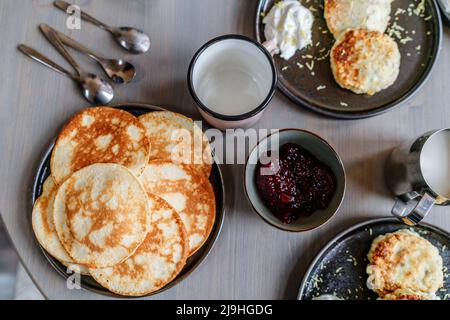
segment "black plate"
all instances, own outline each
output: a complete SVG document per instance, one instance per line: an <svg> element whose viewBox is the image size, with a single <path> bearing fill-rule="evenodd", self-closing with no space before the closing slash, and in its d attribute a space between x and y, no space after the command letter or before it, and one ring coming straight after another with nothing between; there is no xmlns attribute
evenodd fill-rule
<svg viewBox="0 0 450 320"><path fill-rule="evenodd" d="M414 95L422 86L430 74L436 62L440 50L442 38L442 24L439 9L434 0L425 0L426 6L426 20L415 15L409 16L407 14L395 15L398 8L407 8L412 3L417 5L418 1L404 0L397 0L392 3L391 23L395 22L407 30L408 34L404 32L404 36L411 36L414 40L398 46L402 55L400 73L396 82L389 88L372 96L355 94L350 91L341 88L334 80L330 66L329 57L319 61L314 61L314 77L304 63L312 60L301 56L309 55L316 57L322 57L333 45L334 39L330 32L322 33L328 30L323 14L323 0L300 0L307 8L312 6L318 10L313 12L315 20L313 27L313 45L299 52L287 62L278 55L274 57L279 77L278 87L285 95L298 104L325 115L342 119L352 119L365 118L381 114L398 106ZM264 33L263 16L269 12L276 0L259 0L256 15L255 31L257 40L261 42L265 41ZM327 87L319 92L317 88L323 85ZM301 70L296 63L300 63L304 66ZM314 45L320 41L320 46Z"/></svg>
<svg viewBox="0 0 450 320"><path fill-rule="evenodd" d="M219 236L223 224L224 214L225 194L223 178L218 164L214 162L210 178L214 191L216 199L216 214L214 226L208 239L205 243L193 256L189 257L185 266L178 276L163 288L146 296L150 296L170 289L190 275L204 260L210 252ZM41 195L43 184L50 173L50 158L54 145L54 140L45 152L35 175L32 193L32 204L34 204L37 198ZM112 106L129 112L137 116L154 111L165 111L165 109L159 107L143 104L130 103ZM92 277L86 276L81 276L81 287L100 294L113 297L123 297L109 291L96 282ZM45 249L37 242L46 258L56 271L66 279L71 275L66 272L67 268L45 251Z"/></svg>
<svg viewBox="0 0 450 320"><path fill-rule="evenodd" d="M412 228L393 218L383 218L368 221L357 225L343 232L329 242L321 251L313 261L303 279L298 296L298 300L309 300L322 294L333 294L342 299L357 300L378 299L377 294L367 288L366 283L367 278L366 267L368 263L367 256L373 239L380 235L408 228L412 229L430 242L439 249L442 257L445 271L450 267L450 233L433 226L425 224ZM437 295L442 299L450 299L450 277L446 277L444 281L444 291L438 291Z"/></svg>

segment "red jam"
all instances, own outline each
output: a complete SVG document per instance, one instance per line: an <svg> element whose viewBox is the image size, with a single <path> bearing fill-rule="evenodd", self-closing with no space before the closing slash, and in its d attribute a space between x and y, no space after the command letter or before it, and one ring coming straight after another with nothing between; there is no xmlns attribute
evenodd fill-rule
<svg viewBox="0 0 450 320"><path fill-rule="evenodd" d="M308 216L320 209L326 209L330 203L336 190L336 180L334 174L329 167L324 164L308 151L299 145L292 143L287 143L281 147L278 157L272 159L266 164L258 163L256 174L256 182L258 190L266 205L272 212L276 216L284 223L289 224L295 221L301 216ZM265 156L271 156L270 153Z"/></svg>

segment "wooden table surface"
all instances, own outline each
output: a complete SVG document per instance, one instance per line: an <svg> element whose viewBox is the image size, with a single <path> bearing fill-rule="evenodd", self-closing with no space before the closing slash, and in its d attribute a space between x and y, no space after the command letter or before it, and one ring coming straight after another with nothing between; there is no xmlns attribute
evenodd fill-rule
<svg viewBox="0 0 450 320"><path fill-rule="evenodd" d="M340 121L316 115L292 103L278 92L257 128L299 127L316 132L331 142L342 157L347 171L348 181L347 195L340 211L327 225L317 230L300 234L287 233L270 227L253 212L244 194L242 180L243 166L224 166L228 199L227 212L222 233L208 259L185 281L154 299L283 299L295 298L303 275L309 263L324 244L342 230L368 218L389 216L393 200L385 187L383 177L383 164L390 150L404 141L432 129L450 126L450 37L449 28L445 28L443 46L438 64L428 82L416 96L400 108L376 118L353 121ZM51 299L99 299L103 297L84 290L68 290L64 280L51 268L38 248L32 232L30 220L31 211L30 194L32 179L42 153L69 116L87 105L71 81L33 62L18 52L16 46L21 42L31 45L63 64L63 59L51 48L37 29L38 23L45 22L65 32L66 15L52 7L50 0L1 0L0 5L0 36L2 40L0 69L3 80L0 89L0 212L8 231L24 265L45 296ZM139 56L125 54L106 33L90 25L82 24L82 31L70 31L71 35L88 46L113 57L124 55L139 67L138 80L128 86L116 87L116 102L144 102L166 107L199 118L185 82L188 65L195 51L209 39L227 33L240 33L253 37L253 23L257 0L81 0L76 2L89 12L115 25L135 25L147 31L152 39L151 54ZM425 221L450 231L450 213L448 208L435 208ZM93 63L82 57L83 66L101 72Z"/></svg>

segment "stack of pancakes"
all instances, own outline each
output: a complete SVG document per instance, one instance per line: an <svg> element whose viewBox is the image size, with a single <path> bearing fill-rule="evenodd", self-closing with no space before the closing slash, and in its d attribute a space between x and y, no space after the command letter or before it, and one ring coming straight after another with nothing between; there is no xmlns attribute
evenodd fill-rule
<svg viewBox="0 0 450 320"><path fill-rule="evenodd" d="M175 113L162 111L148 113L138 118L123 110L106 107L97 107L83 110L72 118L62 130L55 144L51 158L51 174L44 183L42 194L34 206L32 216L33 229L39 243L51 255L73 271L92 276L97 282L114 293L130 296L142 296L156 291L170 282L181 272L188 258L201 248L207 239L214 224L216 207L215 196L209 179L212 163L210 144L200 128L190 119Z"/></svg>
<svg viewBox="0 0 450 320"><path fill-rule="evenodd" d="M390 18L392 0L325 0L325 17L328 27L337 41L330 52L331 66L335 80L340 86L355 93L372 95L391 86L399 76L401 55L397 44L394 40L384 33L387 29Z"/></svg>

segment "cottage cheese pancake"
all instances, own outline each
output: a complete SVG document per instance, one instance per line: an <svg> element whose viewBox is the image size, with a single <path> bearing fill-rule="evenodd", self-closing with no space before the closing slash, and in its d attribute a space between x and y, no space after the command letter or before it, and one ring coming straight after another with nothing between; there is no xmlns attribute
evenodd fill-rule
<svg viewBox="0 0 450 320"><path fill-rule="evenodd" d="M341 33L349 29L356 29L363 28L372 31L378 31L382 33L386 31L390 18L392 0L325 0L325 5L324 12L328 27L335 37L338 38Z"/></svg>
<svg viewBox="0 0 450 320"><path fill-rule="evenodd" d="M142 296L153 292L163 287L174 279L184 267L187 257L189 251L184 226L179 216L176 212L167 202L160 198L153 195L149 195L150 210L152 213L152 223L148 234L145 240L132 256L120 264L113 267L102 269L94 269L90 270L91 274L96 281L113 292L121 295L130 296Z"/></svg>
<svg viewBox="0 0 450 320"><path fill-rule="evenodd" d="M408 290L397 290L392 293L387 294L380 298L382 300L440 300L440 298L433 293L420 293Z"/></svg>
<svg viewBox="0 0 450 320"><path fill-rule="evenodd" d="M337 83L342 87L350 90L358 94L365 94L372 95L391 86L396 80L399 74L401 57L397 43L388 36L377 31L369 31L365 29L354 29L346 32L337 40L331 51L331 66L334 77Z"/></svg>
<svg viewBox="0 0 450 320"><path fill-rule="evenodd" d="M95 163L118 163L128 168L136 175L140 175L149 157L149 145L145 134L145 130L136 117L125 111L107 107L97 107L83 110L72 118L65 126L57 139L51 159L51 171L56 183L61 184L74 172L82 168Z"/></svg>
<svg viewBox="0 0 450 320"><path fill-rule="evenodd" d="M151 219L147 194L137 178L125 167L115 164L94 164L78 171L69 177L58 190L54 204L54 219L57 233L63 245L75 263L84 265L91 268L103 268L112 266L121 262L130 256L145 239Z"/></svg>
<svg viewBox="0 0 450 320"><path fill-rule="evenodd" d="M215 197L213 189L210 182L203 175L199 174L189 166L179 164L175 164L168 161L154 160L148 164L140 178L147 192L157 195L167 201L179 214L183 222L186 229L189 241L189 256L196 252L204 243L207 239L212 229L215 219Z"/></svg>
<svg viewBox="0 0 450 320"><path fill-rule="evenodd" d="M417 295L424 294L434 294L437 290L443 286L443 261L438 249L428 241L417 234L408 230L399 230L399 231L380 236L375 239L368 254L369 264L367 268L368 277L367 284L369 289L373 290L382 296L398 291L403 292L413 292Z"/></svg>
<svg viewBox="0 0 450 320"><path fill-rule="evenodd" d="M212 159L211 152L211 148L208 139L203 133L201 129L195 124L193 120L177 113L176 112L151 112L139 117L139 120L145 128L147 137L150 144L150 160L169 160L176 163L189 164L209 177L211 170Z"/></svg>

